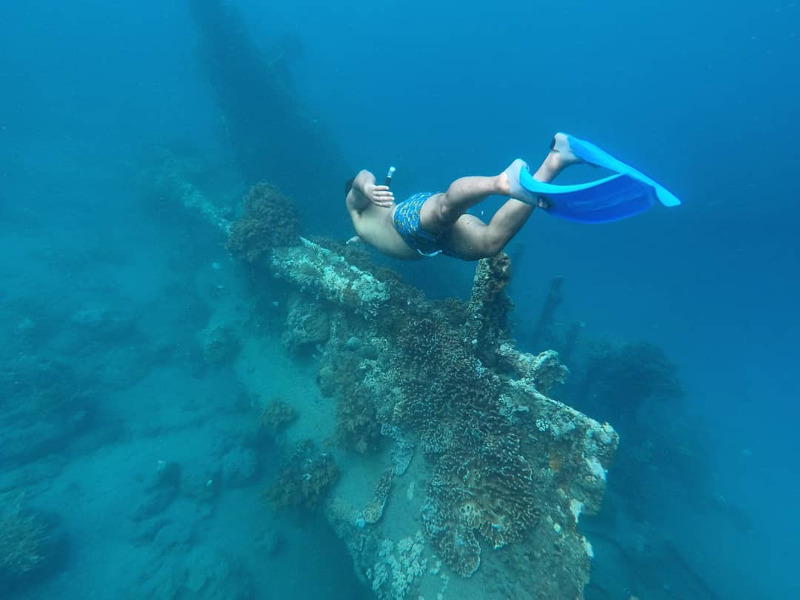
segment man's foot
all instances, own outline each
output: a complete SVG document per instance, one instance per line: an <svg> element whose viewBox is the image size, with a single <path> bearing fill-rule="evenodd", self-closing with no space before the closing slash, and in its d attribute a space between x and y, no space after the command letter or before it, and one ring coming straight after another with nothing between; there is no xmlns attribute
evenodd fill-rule
<svg viewBox="0 0 800 600"><path fill-rule="evenodd" d="M534 194L523 187L520 181L520 171L524 169L529 171L529 167L527 163L521 159L516 159L498 178L499 191L501 195L506 195L531 205L544 209L548 209L552 206L549 201L545 196L538 194Z"/></svg>
<svg viewBox="0 0 800 600"><path fill-rule="evenodd" d="M555 134L550 146L551 150L547 158L550 167L558 171L560 171L569 166L585 162L574 154L569 144L569 140L567 135L559 132Z"/></svg>
<svg viewBox="0 0 800 600"><path fill-rule="evenodd" d="M529 172L529 168L527 163L521 159L516 159L498 178L499 191L501 195L506 195L530 204L535 204L536 200L534 195L523 187L520 182L520 171L524 169Z"/></svg>

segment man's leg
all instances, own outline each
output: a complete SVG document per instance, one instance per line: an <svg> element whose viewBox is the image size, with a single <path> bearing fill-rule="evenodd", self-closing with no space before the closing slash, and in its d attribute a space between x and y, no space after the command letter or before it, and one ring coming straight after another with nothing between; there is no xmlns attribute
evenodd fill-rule
<svg viewBox="0 0 800 600"><path fill-rule="evenodd" d="M463 177L452 182L445 193L437 194L433 196L423 204L420 213L420 226L429 233L436 235L453 226L458 219L472 206L493 195L510 195L507 175L503 174L490 177L477 176Z"/></svg>
<svg viewBox="0 0 800 600"><path fill-rule="evenodd" d="M450 227L447 237L448 247L461 258L468 260L474 260L493 255L500 251L521 228L533 212L534 206L511 197L494 215L488 225L476 217L462 213ZM549 183L566 167L579 161L573 156L566 156L552 149L533 176L537 181ZM455 181L443 196L447 197L453 188L462 181L467 180L491 180L491 184L502 191L492 192L501 195L509 195L509 185L507 173L502 173L496 177L482 178L467 178ZM485 194L479 199L468 204L468 208L491 194ZM477 181L478 186L487 185ZM461 191L460 187L456 187L456 192Z"/></svg>

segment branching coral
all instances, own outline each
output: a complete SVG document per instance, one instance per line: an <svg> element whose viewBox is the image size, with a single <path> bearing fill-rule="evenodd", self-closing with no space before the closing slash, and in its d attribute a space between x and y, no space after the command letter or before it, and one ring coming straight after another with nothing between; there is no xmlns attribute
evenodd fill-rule
<svg viewBox="0 0 800 600"><path fill-rule="evenodd" d="M297 213L292 201L274 186L267 183L259 183L251 188L244 197L242 217L231 226L227 247L235 257L249 263L256 262L267 255L272 248L297 244L299 239L299 223Z"/></svg>
<svg viewBox="0 0 800 600"><path fill-rule="evenodd" d="M315 508L323 497L336 482L340 474L339 469L330 454L318 452L314 443L310 440L306 440L298 445L290 455L284 464L274 485L265 492L265 497L277 508L299 507L309 510Z"/></svg>

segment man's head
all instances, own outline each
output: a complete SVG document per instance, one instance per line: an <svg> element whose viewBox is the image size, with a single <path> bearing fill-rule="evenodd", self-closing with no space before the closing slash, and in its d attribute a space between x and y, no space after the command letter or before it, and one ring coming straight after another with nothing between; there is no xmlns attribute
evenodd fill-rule
<svg viewBox="0 0 800 600"><path fill-rule="evenodd" d="M348 180L345 185L345 196L346 198L350 191L352 189L355 178L356 177L353 177Z"/></svg>

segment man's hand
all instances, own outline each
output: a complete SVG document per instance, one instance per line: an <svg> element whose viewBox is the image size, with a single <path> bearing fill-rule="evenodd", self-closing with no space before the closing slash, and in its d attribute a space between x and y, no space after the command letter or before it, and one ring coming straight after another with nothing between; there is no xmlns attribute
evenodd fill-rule
<svg viewBox="0 0 800 600"><path fill-rule="evenodd" d="M388 186L382 185L368 184L364 186L364 193L371 203L382 208L391 208L394 204L394 197L392 192Z"/></svg>

